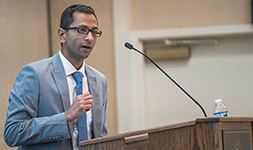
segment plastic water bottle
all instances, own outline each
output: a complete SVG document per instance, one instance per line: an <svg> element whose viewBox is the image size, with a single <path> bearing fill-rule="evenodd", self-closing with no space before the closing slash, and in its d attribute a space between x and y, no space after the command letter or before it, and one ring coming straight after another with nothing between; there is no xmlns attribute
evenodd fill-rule
<svg viewBox="0 0 253 150"><path fill-rule="evenodd" d="M214 113L214 117L228 117L229 116L227 108L223 102L222 104L222 99L216 99L215 102L215 106L214 110L215 108Z"/></svg>

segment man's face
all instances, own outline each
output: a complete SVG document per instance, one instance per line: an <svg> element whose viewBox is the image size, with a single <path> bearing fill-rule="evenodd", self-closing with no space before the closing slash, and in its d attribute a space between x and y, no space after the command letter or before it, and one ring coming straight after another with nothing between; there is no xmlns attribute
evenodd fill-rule
<svg viewBox="0 0 253 150"><path fill-rule="evenodd" d="M93 37L91 32L90 31L87 35L78 33L77 30L73 29L67 31L66 34L64 46L63 48L68 52L68 57L72 57L68 59L73 59L78 60L76 61L82 60L88 57L96 43L97 37ZM97 29L97 21L94 15L92 14L87 14L78 12L74 12L73 16L74 20L72 24L71 24L69 28L74 27L81 26L79 25L86 26L89 30Z"/></svg>

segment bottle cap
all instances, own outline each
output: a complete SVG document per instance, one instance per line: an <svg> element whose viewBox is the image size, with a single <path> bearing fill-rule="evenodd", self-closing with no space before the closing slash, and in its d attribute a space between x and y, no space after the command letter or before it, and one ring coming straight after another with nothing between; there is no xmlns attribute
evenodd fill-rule
<svg viewBox="0 0 253 150"><path fill-rule="evenodd" d="M221 102L222 102L222 99L215 99L215 101L216 103Z"/></svg>

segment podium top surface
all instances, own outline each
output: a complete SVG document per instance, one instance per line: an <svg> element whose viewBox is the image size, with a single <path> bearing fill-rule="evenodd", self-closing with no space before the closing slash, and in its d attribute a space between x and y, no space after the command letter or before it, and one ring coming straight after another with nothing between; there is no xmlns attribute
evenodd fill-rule
<svg viewBox="0 0 253 150"><path fill-rule="evenodd" d="M173 129L191 126L193 126L199 123L209 123L228 122L253 122L253 117L208 117L204 118L198 118L194 120L190 121L183 122L179 123L171 124L163 126L155 127L147 129L137 130L139 131L133 131L125 133L122 133L115 136L103 137L89 140L83 141L80 144L84 146L85 145L108 141L118 139L123 139L134 136L141 136L156 132Z"/></svg>
<svg viewBox="0 0 253 150"><path fill-rule="evenodd" d="M253 117L207 117L205 118L198 118L196 119L196 123L207 122L242 122L246 121L253 122Z"/></svg>

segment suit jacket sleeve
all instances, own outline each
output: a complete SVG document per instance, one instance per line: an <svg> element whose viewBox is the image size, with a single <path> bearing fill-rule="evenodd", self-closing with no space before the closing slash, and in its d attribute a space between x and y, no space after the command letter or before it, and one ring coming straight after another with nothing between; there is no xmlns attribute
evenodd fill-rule
<svg viewBox="0 0 253 150"><path fill-rule="evenodd" d="M7 110L7 117L5 125L4 134L4 138L6 143L10 146L15 146L35 144L44 143L55 141L59 141L65 139L69 139L70 137L68 126L66 121L64 112L59 113L55 113L54 115L43 116L39 116L38 112L40 100L40 81L36 72L31 66L28 65L23 67L18 76L15 82L14 87L11 92L9 98L9 106Z"/></svg>

